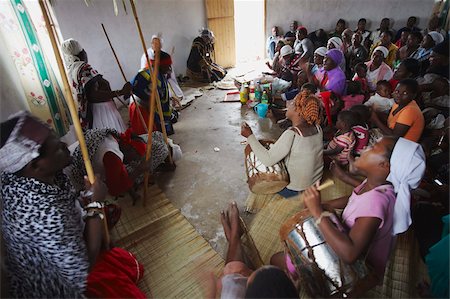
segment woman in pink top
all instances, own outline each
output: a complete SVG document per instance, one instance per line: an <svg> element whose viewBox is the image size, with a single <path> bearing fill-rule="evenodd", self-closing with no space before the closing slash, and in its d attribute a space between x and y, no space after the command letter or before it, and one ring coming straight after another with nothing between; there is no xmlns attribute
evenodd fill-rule
<svg viewBox="0 0 450 299"><path fill-rule="evenodd" d="M367 148L352 164L352 171L368 178L355 188L350 197L342 197L326 203L335 209L344 209L342 216L344 222L349 229L348 233L340 232L329 218L322 208L320 194L314 186L304 191L304 203L316 220L327 242L344 262L350 264L367 255L367 263L373 267L375 278L373 285L382 281L384 271L389 255L393 240L392 232L393 224L394 207L396 196L393 185L386 180L390 172L390 158L396 142L395 138L385 137L372 147Z"/></svg>

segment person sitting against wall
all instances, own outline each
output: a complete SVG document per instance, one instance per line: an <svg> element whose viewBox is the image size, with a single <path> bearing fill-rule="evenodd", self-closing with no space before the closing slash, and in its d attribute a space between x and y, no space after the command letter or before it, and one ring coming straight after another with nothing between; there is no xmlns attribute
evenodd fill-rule
<svg viewBox="0 0 450 299"><path fill-rule="evenodd" d="M389 53L388 49L383 46L377 46L373 51L370 61L366 62L367 68L367 73L366 77L368 82L369 92L375 92L377 82L381 80L385 80L389 81L393 76L393 72L391 68L384 62Z"/></svg>
<svg viewBox="0 0 450 299"><path fill-rule="evenodd" d="M333 37L337 37L341 38L343 32L346 28L346 24L345 20L341 19L339 19L336 24L335 29L334 31L329 33L328 35L330 38Z"/></svg>
<svg viewBox="0 0 450 299"><path fill-rule="evenodd" d="M309 39L307 35L307 29L302 26L297 29L297 38L294 44L294 49L295 53L300 55L300 59L301 59L306 62L311 60L313 56L314 51L314 47L313 43Z"/></svg>
<svg viewBox="0 0 450 299"><path fill-rule="evenodd" d="M214 40L215 38L213 32L207 29L202 29L199 36L194 39L190 53L187 62L187 74L192 80L204 82L209 82L219 81L223 79L227 73L226 70L214 62Z"/></svg>
<svg viewBox="0 0 450 299"><path fill-rule="evenodd" d="M387 31L391 32L391 36L394 36L394 31L389 28L390 26L390 19L388 18L383 18L380 23L380 27L376 30L372 32L370 38L372 45L377 43L380 41L382 33Z"/></svg>
<svg viewBox="0 0 450 299"><path fill-rule="evenodd" d="M69 80L76 93L78 102L78 113L83 129L101 128L111 128L121 132L125 131L126 127L118 110L114 102L113 98L122 96L127 97L131 94L131 85L127 82L121 90L112 91L109 82L91 66L88 62L88 57L86 52L82 47L79 42L71 38L64 41L61 45L62 50Z"/></svg>
<svg viewBox="0 0 450 299"><path fill-rule="evenodd" d="M271 30L272 34L268 38L266 42L266 50L270 60L273 60L276 52L276 46L281 37L279 35L279 29L277 26L273 26Z"/></svg>
<svg viewBox="0 0 450 299"><path fill-rule="evenodd" d="M370 49L371 45L371 42L370 37L371 33L370 31L366 29L367 20L364 18L362 18L358 20L357 27L354 32L357 33L361 34L362 38L362 42L363 46L367 49Z"/></svg>
<svg viewBox="0 0 450 299"><path fill-rule="evenodd" d="M398 47L390 41L392 41L392 33L389 31L384 31L380 36L380 41L376 43L373 44L370 53L371 57L374 51L377 47L381 46L385 47L388 51L388 55L385 57L384 61L388 66L392 68L394 64L394 62L397 56Z"/></svg>
<svg viewBox="0 0 450 299"><path fill-rule="evenodd" d="M397 53L397 58L400 62L409 57L418 49L423 38L421 33L419 32L411 32L408 36L407 40L405 45L401 47Z"/></svg>
<svg viewBox="0 0 450 299"><path fill-rule="evenodd" d="M409 32L420 32L421 30L421 29L415 26L417 22L417 18L414 16L410 16L407 21L406 26L398 30L394 40L396 43L401 37L402 33L406 31Z"/></svg>
<svg viewBox="0 0 450 299"><path fill-rule="evenodd" d="M281 49L285 44L286 43L282 40L279 40L276 44L274 57L273 58L272 62L271 64L268 60L266 63L266 64L274 73L275 74L279 73L281 69L281 57L280 53Z"/></svg>

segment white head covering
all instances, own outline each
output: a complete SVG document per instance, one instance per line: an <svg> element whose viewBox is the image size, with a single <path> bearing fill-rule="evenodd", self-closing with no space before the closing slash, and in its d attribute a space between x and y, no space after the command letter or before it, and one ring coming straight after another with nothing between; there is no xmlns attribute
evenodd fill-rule
<svg viewBox="0 0 450 299"><path fill-rule="evenodd" d="M317 48L314 52L314 54L317 54L323 57L327 56L326 55L326 52L329 50L325 47L321 47Z"/></svg>
<svg viewBox="0 0 450 299"><path fill-rule="evenodd" d="M420 144L408 140L404 138L399 138L394 148L390 161L390 173L387 180L391 182L393 185L397 194L394 210L394 216L393 235L396 235L406 231L412 222L410 214L410 205L411 197L410 193L411 189L417 188L425 172L425 154Z"/></svg>
<svg viewBox="0 0 450 299"><path fill-rule="evenodd" d="M436 45L444 41L444 38L441 33L434 31L430 31L432 32L428 32L428 36L429 34L430 36L433 40L435 44Z"/></svg>
<svg viewBox="0 0 450 299"><path fill-rule="evenodd" d="M144 52L141 57L141 61L140 68L143 69L147 66L147 60ZM151 47L147 49L147 53L148 55L150 60L154 60L154 52L152 48L153 47ZM151 41L153 41L153 39L157 38L160 40L161 48L162 50L163 46L163 38L159 35L153 34L155 35L152 35Z"/></svg>
<svg viewBox="0 0 450 299"><path fill-rule="evenodd" d="M374 54L377 50L378 51L382 52L384 58L386 58L388 56L389 52L389 51L386 47L382 46L379 46L375 48L373 52ZM373 54L372 55L373 57Z"/></svg>
<svg viewBox="0 0 450 299"><path fill-rule="evenodd" d="M333 37L328 40L328 43L332 43L335 47L336 49L343 50L343 42L341 38L337 37Z"/></svg>
<svg viewBox="0 0 450 299"><path fill-rule="evenodd" d="M71 38L66 40L61 44L61 49L63 53L65 63L68 68L76 61L77 61L81 60L75 55L77 55L84 50L83 49L80 44L79 42L74 39Z"/></svg>
<svg viewBox="0 0 450 299"><path fill-rule="evenodd" d="M286 45L282 47L280 51L280 55L281 57L292 54L293 52L293 50L291 46L290 45Z"/></svg>
<svg viewBox="0 0 450 299"><path fill-rule="evenodd" d="M20 170L40 155L39 150L51 132L51 129L44 123L33 117L26 111L21 111L13 115L8 119L18 118L18 119L6 142L0 149L0 172L14 173Z"/></svg>

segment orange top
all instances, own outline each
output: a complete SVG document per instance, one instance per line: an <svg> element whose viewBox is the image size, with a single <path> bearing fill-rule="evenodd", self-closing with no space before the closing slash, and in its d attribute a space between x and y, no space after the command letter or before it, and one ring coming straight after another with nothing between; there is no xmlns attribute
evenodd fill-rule
<svg viewBox="0 0 450 299"><path fill-rule="evenodd" d="M403 137L414 142L418 142L421 136L422 132L424 128L424 118L422 113L417 103L413 100L407 105L394 115L392 113L398 108L398 104L394 104L390 111L387 123L390 129L394 129L396 123L403 124L411 127L409 129Z"/></svg>

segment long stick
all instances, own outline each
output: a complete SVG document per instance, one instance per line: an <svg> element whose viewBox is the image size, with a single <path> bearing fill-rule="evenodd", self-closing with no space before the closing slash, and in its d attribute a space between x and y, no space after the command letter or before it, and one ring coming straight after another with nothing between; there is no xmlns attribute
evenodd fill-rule
<svg viewBox="0 0 450 299"><path fill-rule="evenodd" d="M143 49L147 62L151 76L155 70L158 70L159 66L157 67L152 68L149 57L147 51L147 47L145 41L140 24L137 14L136 9L134 2L134 0L130 0L130 2L135 20L137 26ZM156 100L158 107L158 111L160 119L161 124L161 128L164 139L166 143L169 148L169 160L172 165L173 161L168 142L167 131L166 133L165 122L163 116L161 102L159 97L159 93L156 93ZM157 48L158 52L160 50L160 46L158 46ZM155 62L156 60L156 52L155 54ZM156 79L158 78L156 75Z"/></svg>
<svg viewBox="0 0 450 299"><path fill-rule="evenodd" d="M43 0L39 0L39 4L41 8L49 36L53 49L58 65L59 70L63 81L64 88L64 92L71 116L79 144L82 154L88 178L91 184L93 184L95 180L94 172L92 166L88 153L85 140L79 119L72 92L68 81L67 76L59 50L54 33L51 27L49 17ZM105 242L106 248L109 248L110 241L109 230L108 232L106 217L104 217L103 221L105 232Z"/></svg>
<svg viewBox="0 0 450 299"><path fill-rule="evenodd" d="M108 42L115 58L120 71L125 82L129 82L128 81L126 78L125 74L118 58L107 33L105 27L102 22L102 24L101 25ZM131 95L138 111L138 114L141 122L144 127L147 134L148 134L148 129L141 112L139 105L136 100L133 93Z"/></svg>
<svg viewBox="0 0 450 299"><path fill-rule="evenodd" d="M139 20L137 15L136 8L134 4L134 0L130 0L130 3L140 38L141 42L147 62L150 74L152 75L152 68L148 54L147 49L144 38L142 32ZM155 103L155 91L157 95L156 89L152 89L152 93L150 97L150 112L148 122L148 128L152 131L154 123ZM145 207L148 191L148 182L149 176L148 172L145 172L144 177L144 186L143 203ZM151 156L152 146L152 134L148 134L148 138L146 150L146 161L148 161ZM155 52L155 66L156 64L156 54L160 54ZM156 80L152 80L152 87L154 81L156 84ZM158 68L159 66L159 57L158 58Z"/></svg>

